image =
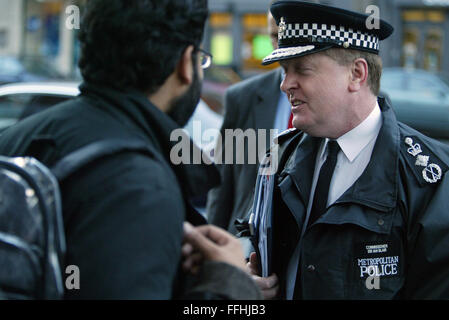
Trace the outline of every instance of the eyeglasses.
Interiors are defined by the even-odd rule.
[[[200,54],[200,61],[202,69],[206,69],[211,66],[213,55],[208,52],[202,49],[198,48],[197,49],[197,50]]]

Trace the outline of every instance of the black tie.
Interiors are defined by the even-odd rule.
[[[315,190],[314,194],[313,203],[308,224],[308,226],[312,225],[326,210],[330,184],[337,160],[337,156],[340,149],[339,144],[335,141],[328,141],[328,154],[325,162],[322,166],[320,170],[319,176]]]
[[[308,226],[312,225],[321,215],[325,212],[328,198],[329,188],[333,173],[337,160],[337,156],[340,149],[339,144],[335,141],[328,141],[328,152],[326,160],[322,166],[320,170],[319,176],[315,190],[314,194],[313,203],[309,219]],[[299,261],[297,275],[296,279],[293,300],[301,299],[302,295],[300,287],[300,277],[301,261]]]

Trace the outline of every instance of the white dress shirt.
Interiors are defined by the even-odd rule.
[[[382,125],[382,121],[380,108],[377,103],[376,106],[367,118],[359,125],[336,140],[341,149],[337,157],[337,162],[330,185],[328,200],[327,205],[334,203],[361,175],[369,163],[374,146],[379,132]],[[327,155],[327,146],[329,139],[325,139],[320,148],[317,159],[315,168],[311,194],[311,199],[313,199],[314,193],[320,170],[326,159]],[[311,203],[309,203],[308,212],[311,210]]]
[[[377,103],[375,107],[368,117],[356,127],[336,140],[341,149],[338,154],[336,166],[331,180],[328,198],[327,206],[335,202],[344,192],[350,188],[361,175],[369,163],[376,140],[382,125],[381,109]],[[327,157],[327,146],[329,139],[324,139],[319,149],[316,161],[314,173],[307,211],[307,217],[305,223],[307,225],[313,201],[314,194],[321,166],[323,165]],[[289,263],[287,271],[287,299],[293,299],[295,283],[296,279],[300,253],[300,246],[298,245]],[[301,238],[305,229],[305,225],[302,231]]]

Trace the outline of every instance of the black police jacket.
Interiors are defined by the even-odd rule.
[[[368,166],[360,177],[319,219],[306,229],[303,229],[315,163],[315,156],[321,141],[296,130],[279,137],[279,148],[284,151],[280,158],[284,163],[278,168],[273,201],[273,246],[271,258],[273,272],[279,274],[281,286],[281,298],[285,298],[287,282],[287,268],[296,246],[300,245],[299,264],[294,298],[314,299],[449,299],[449,207],[447,199],[449,194],[449,180],[446,175],[449,161],[449,147],[424,135],[397,121],[392,109],[383,99],[379,99],[383,122]]]
[[[182,224],[186,219],[195,225],[205,223],[203,217],[190,206],[190,199],[204,194],[220,180],[214,165],[174,165],[170,158],[173,146],[179,142],[169,138],[178,125],[148,101],[144,95],[131,90],[120,92],[89,84],[82,84],[81,89],[82,94],[73,100],[54,107],[23,120],[7,130],[0,136],[0,154],[10,156],[34,156],[50,167],[67,154],[94,141],[110,139],[140,139],[146,141],[157,157],[152,158],[147,155],[134,152],[123,152],[97,161],[62,183],[61,187],[67,247],[66,265],[77,265],[80,271],[80,290],[66,290],[66,298],[81,299],[168,299],[181,297],[185,292],[183,277],[179,275],[178,268],[181,256]],[[193,290],[196,298],[224,296],[239,297],[227,291],[217,292],[203,285],[203,291]],[[221,271],[230,276],[226,266],[221,266]],[[241,277],[238,283],[243,283],[247,280]],[[209,280],[215,277],[209,274]]]

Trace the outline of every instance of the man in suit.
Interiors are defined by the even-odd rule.
[[[225,129],[240,129],[244,132],[249,129],[259,130],[260,129],[267,130],[265,145],[268,149],[271,143],[270,129],[276,129],[281,132],[287,129],[290,118],[290,106],[286,95],[280,91],[280,84],[282,80],[282,69],[278,68],[271,71],[246,80],[234,85],[227,90],[225,97],[225,108],[226,112],[224,121],[220,131],[223,142],[223,148],[217,147],[215,160],[221,156],[222,164],[218,165],[221,172],[222,182],[220,186],[211,190],[208,195],[207,212],[209,222],[228,230],[234,234],[238,233],[235,224],[236,220],[245,218],[252,203],[253,198],[254,184],[256,180],[259,163],[259,156],[256,156],[256,163],[249,163],[249,149],[246,145],[243,152],[244,164],[224,164],[227,153],[231,153],[235,156],[239,156],[240,150],[225,144]],[[270,12],[268,12],[268,31],[272,40],[273,47],[277,49],[277,25]],[[257,154],[264,154],[266,150],[257,150]]]

